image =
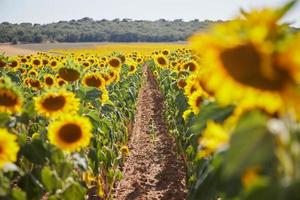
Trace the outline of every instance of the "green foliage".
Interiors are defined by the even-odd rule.
[[[45,25],[26,23],[16,24],[12,24],[5,22],[0,24],[0,42],[11,42],[16,45],[18,42],[37,43],[45,41],[56,42],[54,41],[63,42],[102,42],[106,41],[113,42],[160,42],[185,41],[191,34],[200,29],[204,30],[211,24],[216,22],[206,21],[201,22],[197,20],[186,22],[180,20],[169,21],[162,19],[155,21],[135,20],[125,19],[121,20],[117,19],[110,21],[105,19],[98,21],[88,18],[84,18],[79,20],[61,21]]]

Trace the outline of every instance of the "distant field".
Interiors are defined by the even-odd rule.
[[[4,44],[0,44],[0,53],[4,52],[7,56],[19,55],[32,54],[38,51],[43,51],[62,52],[69,51],[67,52],[78,51],[78,50],[83,51],[89,49],[94,49],[99,52],[104,53],[114,51],[128,52],[135,51],[142,51],[147,52],[151,51],[155,49],[174,49],[182,47],[187,44],[184,42],[177,42],[175,43],[52,43],[30,44],[20,44],[16,45]]]

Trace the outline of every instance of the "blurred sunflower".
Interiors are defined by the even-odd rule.
[[[198,34],[189,39],[193,48],[198,54],[202,56],[203,62],[208,69],[206,76],[201,77],[206,88],[215,95],[216,99],[222,104],[229,104],[234,103],[245,104],[260,108],[271,114],[282,111],[285,101],[290,98],[285,95],[291,88],[297,88],[297,82],[292,72],[300,70],[299,65],[289,65],[289,57],[285,57],[285,62],[279,62],[280,55],[282,54],[282,43],[285,43],[286,38],[290,38],[288,27],[284,25],[279,25],[278,21],[284,14],[285,10],[281,9],[275,10],[255,10],[249,13],[244,13],[241,18],[236,19],[232,21],[217,25],[213,28],[209,34]]]
[[[1,58],[0,59],[0,68],[2,68],[6,66],[6,62]]]
[[[106,84],[104,79],[102,79],[101,75],[96,73],[90,73],[85,75],[82,81],[83,85],[91,87],[93,87],[101,89],[105,88],[105,84]]]
[[[17,154],[19,150],[19,147],[16,141],[17,140],[17,136],[10,133],[5,129],[1,128],[0,129],[0,169],[3,168],[4,165],[8,163],[15,162],[17,159]]]
[[[65,80],[61,78],[57,78],[57,82],[59,86],[63,86],[64,85],[67,83]]]
[[[129,156],[129,148],[127,146],[123,145],[122,145],[120,149],[121,152],[123,156],[127,156],[125,157]]]
[[[188,103],[193,113],[198,114],[200,110],[200,106],[203,100],[202,93],[199,91],[194,92],[190,97],[189,96]]]
[[[166,57],[163,55],[156,55],[158,56],[154,56],[154,61],[157,66],[162,67],[168,67],[168,61],[167,57]]]
[[[128,74],[134,74],[136,72],[136,68],[137,68],[134,64],[130,64],[129,66],[129,70]]]
[[[20,62],[17,60],[13,60],[11,61],[10,61],[9,65],[12,69],[13,68],[20,66]]]
[[[28,74],[33,76],[36,77],[37,77],[39,73],[34,69],[32,69],[28,71]]]
[[[122,62],[120,59],[121,58],[115,57],[113,57],[108,60],[108,64],[111,68],[116,70],[120,69]]]
[[[102,93],[100,97],[101,104],[104,105],[109,99],[109,94],[107,90],[108,89],[104,89],[103,88]]]
[[[77,69],[69,67],[61,67],[60,69],[59,67],[58,73],[60,77],[61,78],[66,81],[71,82],[73,82],[79,79],[80,77],[80,73]]]
[[[51,60],[50,63],[49,63],[52,68],[54,68],[58,66],[58,62],[55,60]]]
[[[59,148],[67,152],[71,152],[79,150],[89,145],[91,137],[92,137],[92,125],[88,118],[80,116],[78,116],[64,115],[60,120],[53,122],[49,125],[48,132],[48,136],[50,143],[55,145]]]
[[[207,123],[207,127],[199,139],[200,150],[198,153],[198,158],[204,158],[209,156],[213,153],[219,150],[221,150],[227,146],[229,142],[230,136],[223,128],[221,125],[216,123],[212,121],[208,121]]]
[[[66,90],[61,90],[57,91],[49,91],[45,93],[40,96],[35,98],[35,108],[38,113],[38,114],[42,115],[46,117],[56,118],[61,116],[62,115],[73,113],[77,113],[77,112],[79,108],[79,101],[80,100],[75,97],[74,93],[65,91]]]
[[[36,57],[32,59],[31,62],[32,66],[35,67],[40,67],[42,65],[42,61],[37,57]]]
[[[55,85],[56,82],[55,81],[54,77],[52,75],[48,74],[44,76],[44,82],[47,87],[53,87],[51,86]]]
[[[17,90],[14,89],[13,86],[8,85],[10,84],[5,84],[6,82],[6,80],[4,84],[1,83],[0,86],[0,112],[13,113],[19,112],[21,111],[22,103],[22,99]]]
[[[43,87],[41,83],[38,79],[28,79],[28,83],[31,88],[35,90],[39,90]]]

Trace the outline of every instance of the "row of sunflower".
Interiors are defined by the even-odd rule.
[[[281,23],[281,20],[290,9],[294,7],[297,1],[291,1],[282,7],[274,9],[267,8],[248,12],[244,11],[234,20],[213,26],[205,33],[197,33],[189,39],[190,49],[182,49],[172,52],[153,52],[152,61],[148,62],[159,82],[165,97],[166,105],[165,117],[168,123],[170,132],[176,139],[180,151],[184,154],[189,176],[189,199],[299,199],[300,181],[300,128],[299,124],[300,102],[299,74],[300,70],[300,34],[286,24]]]
[[[129,153],[126,145],[135,110],[135,104],[140,83],[141,72],[140,65],[145,58],[135,52],[124,55],[114,52],[107,56],[94,53],[77,54],[65,52],[60,54],[40,53],[33,55],[9,57],[0,54],[0,199],[61,199],[110,198],[115,181],[119,180],[122,176],[119,167]]]

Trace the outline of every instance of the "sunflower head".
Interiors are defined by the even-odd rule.
[[[38,114],[42,115],[46,117],[57,118],[61,116],[62,115],[69,113],[75,113],[78,111],[79,107],[79,101],[72,92],[69,92],[62,90],[57,91],[53,90],[49,90],[49,91],[45,93],[40,96],[35,98],[35,108],[38,113]]]
[[[14,135],[8,132],[6,129],[0,128],[0,169],[3,168],[4,165],[8,163],[15,162],[17,159],[17,154],[19,150],[19,147],[16,141],[17,139],[16,135]]]
[[[0,114],[1,112],[10,113],[16,113],[21,111],[22,104],[22,100],[21,96],[17,90],[16,90],[14,85],[7,79],[4,79],[4,83],[0,83]]]
[[[198,114],[200,110],[200,106],[203,100],[203,96],[201,92],[199,91],[194,92],[191,96],[190,96],[188,100],[188,104],[189,104],[191,109],[193,113]]]
[[[41,58],[35,57],[33,59],[32,57],[31,63],[33,67],[40,67],[42,65],[42,61],[39,59]]]
[[[120,69],[122,62],[120,58],[116,57],[113,57],[108,60],[108,65],[113,69]]]
[[[124,146],[121,146],[120,150],[123,156],[127,156],[125,157],[129,156],[129,148],[127,146],[123,145]]]
[[[192,48],[196,51],[197,55],[201,55],[201,60],[205,65],[206,69],[205,76],[201,78],[200,84],[206,89],[209,94],[214,94],[216,98],[222,105],[235,104],[246,101],[248,105],[252,104],[255,107],[272,112],[282,111],[282,106],[277,102],[284,102],[286,98],[284,96],[288,88],[296,88],[295,74],[298,74],[299,68],[291,64],[289,56],[285,56],[284,62],[280,59],[286,42],[291,36],[286,25],[281,25],[278,21],[282,16],[280,8],[273,10],[268,10],[254,11],[244,14],[245,16],[225,23],[216,25],[206,34],[197,34],[190,39]],[[267,96],[269,100],[272,95],[275,100],[273,103],[268,101],[263,103],[259,100]],[[281,98],[281,100],[276,99]]]
[[[0,58],[0,68],[4,68],[6,65],[6,61],[2,58]]]
[[[77,69],[68,67],[61,67],[58,71],[59,76],[64,80],[69,82],[73,82],[79,79],[80,77],[80,73]]]
[[[163,55],[158,55],[154,57],[154,61],[157,66],[162,67],[168,67],[168,63],[169,65],[168,61],[167,57],[166,57]]]
[[[104,88],[105,86],[105,80],[103,79],[102,78],[100,74],[94,73],[89,73],[84,76],[83,81],[82,81],[85,86],[93,87],[98,88]]]
[[[48,74],[46,76],[45,74],[44,81],[44,82],[47,87],[51,87],[55,85],[56,82],[55,81],[54,77],[52,75]]]
[[[48,136],[50,143],[54,144],[55,145],[59,148],[63,150],[63,151],[70,152],[76,151],[89,145],[91,137],[92,137],[92,125],[88,118],[84,117],[67,115],[57,121],[52,122],[49,126],[48,131]]]

